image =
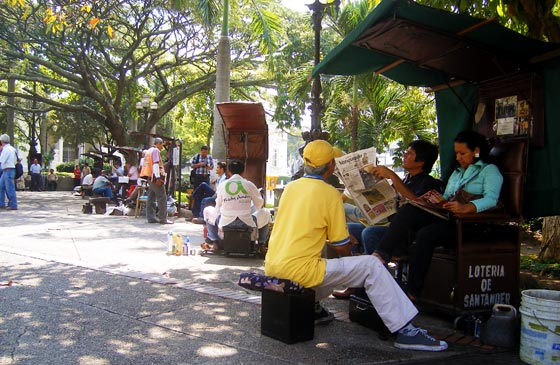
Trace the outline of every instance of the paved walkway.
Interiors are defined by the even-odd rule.
[[[81,208],[85,201],[66,192],[18,192],[19,211],[0,211],[0,364],[238,364],[275,364],[292,363],[303,364],[348,363],[373,364],[398,362],[402,364],[429,364],[468,363],[521,364],[516,351],[484,346],[473,338],[454,331],[450,320],[422,314],[414,321],[451,342],[449,351],[436,354],[398,350],[388,341],[381,341],[373,331],[348,321],[347,312],[348,302],[329,299],[324,304],[336,314],[338,320],[326,327],[316,327],[314,340],[288,346],[260,334],[260,294],[236,286],[240,272],[262,271],[262,259],[213,256],[166,256],[166,234],[170,229],[190,236],[194,248],[203,242],[201,226],[178,219],[174,225],[147,224],[143,218],[81,214]]]

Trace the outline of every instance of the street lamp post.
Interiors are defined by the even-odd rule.
[[[147,126],[148,121],[151,111],[152,115],[158,108],[158,103],[154,101],[150,102],[150,98],[148,94],[143,94],[141,101],[136,102],[136,107],[137,111],[143,115],[144,126]],[[149,133],[155,134],[156,125],[154,124]],[[151,142],[152,137],[149,141]]]
[[[36,137],[37,133],[36,128],[37,119],[36,121],[37,113],[37,101],[35,96],[33,96],[32,105],[31,110],[32,108],[32,115],[30,133],[29,139],[29,143],[30,149],[29,147],[28,162],[28,166],[31,166],[32,160],[38,157],[37,148],[37,139]],[[33,91],[36,95],[36,81],[33,85]]]
[[[322,88],[319,74],[313,77],[311,93],[311,130],[309,136],[309,141],[317,139],[322,139],[323,135],[321,124],[321,117],[323,110],[323,101],[321,97]],[[314,65],[316,66],[320,61],[320,48],[321,44],[320,39],[320,34],[322,27],[322,21],[325,10],[332,6],[337,7],[340,5],[340,0],[335,0],[331,1],[325,0],[315,0],[314,3],[305,5],[312,11],[312,19],[314,34]]]

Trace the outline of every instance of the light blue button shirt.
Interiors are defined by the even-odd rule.
[[[449,199],[462,185],[464,190],[472,194],[483,194],[482,198],[471,201],[475,206],[477,212],[481,212],[496,206],[498,201],[503,181],[503,178],[497,166],[485,163],[481,161],[477,161],[476,163],[469,165],[466,169],[459,167],[453,172],[448,181],[444,194],[444,198]]]

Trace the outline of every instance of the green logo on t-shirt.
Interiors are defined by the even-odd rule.
[[[241,181],[228,181],[225,186],[225,190],[228,195],[236,195],[240,193],[241,192],[245,194],[248,194],[246,190],[244,188]],[[235,191],[232,191],[232,185],[236,185],[236,187],[237,187]]]

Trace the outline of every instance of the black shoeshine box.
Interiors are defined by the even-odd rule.
[[[313,290],[309,290],[306,294],[291,294],[268,290],[262,290],[262,296],[261,319],[261,333],[267,336],[281,341],[288,344],[311,340],[314,336],[314,310],[315,294]]]

